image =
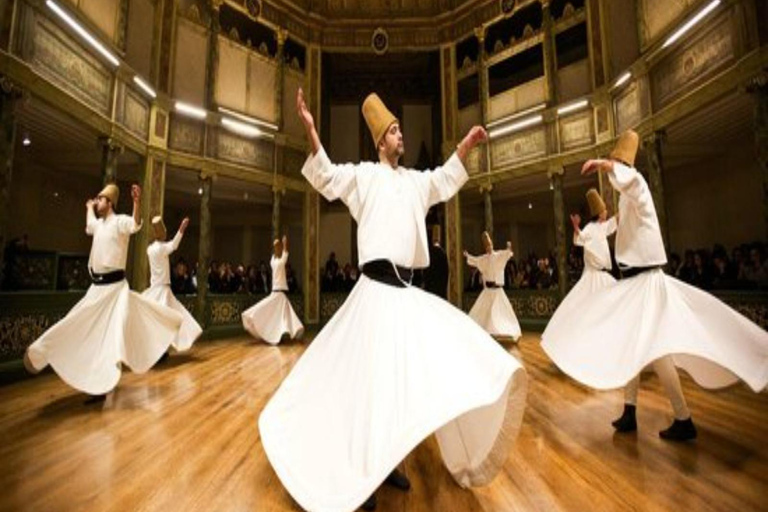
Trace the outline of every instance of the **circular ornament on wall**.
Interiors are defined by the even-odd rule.
[[[389,42],[388,33],[383,28],[379,27],[373,33],[371,41],[371,45],[375,53],[379,55],[384,54],[388,50]]]

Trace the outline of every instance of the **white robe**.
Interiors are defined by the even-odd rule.
[[[169,242],[155,241],[148,246],[147,251],[150,267],[150,287],[142,293],[142,296],[173,309],[182,315],[183,321],[177,338],[173,341],[172,345],[175,350],[180,352],[188,350],[202,333],[202,328],[190,313],[175,297],[171,289],[171,277],[169,257],[173,252],[177,250],[182,238],[181,232],[177,232],[173,239]]]
[[[768,333],[709,293],[687,285],[657,269],[648,271],[596,292],[581,306],[579,315],[571,316],[568,331],[557,338],[548,333],[543,347],[551,359],[568,375],[587,385],[601,390],[622,387],[653,361],[668,355],[700,385],[706,388],[722,388],[743,379],[756,393],[768,386]],[[661,234],[651,194],[643,177],[633,168],[614,162],[614,170],[609,175],[610,182],[621,194],[619,204],[620,220],[616,242],[616,260],[622,266],[642,267],[665,264],[666,260]]]
[[[346,301],[311,344],[263,410],[258,423],[266,455],[286,489],[303,508],[314,512],[353,511],[370,496],[397,464],[427,436],[435,431],[445,465],[460,485],[483,485],[491,480],[503,464],[522,421],[527,384],[525,369],[473,321],[446,301],[415,287],[400,288],[383,284],[362,275]],[[384,258],[404,267],[426,267],[429,263],[425,217],[430,206],[450,198],[467,179],[466,171],[456,155],[434,172],[419,172],[372,163],[334,166],[322,150],[308,159],[301,173],[329,200],[343,199],[357,222],[360,263]]]
[[[513,254],[511,250],[506,249],[479,256],[468,256],[467,263],[477,268],[481,272],[483,279],[483,290],[478,297],[468,315],[491,335],[510,337],[515,341],[521,337],[521,328],[508,297],[503,287],[504,283],[504,272],[506,264]],[[499,288],[486,287],[486,282],[493,282]]]
[[[105,394],[117,386],[121,373],[121,363],[126,363],[136,374],[148,371],[166,351],[178,334],[182,319],[181,315],[171,309],[148,300],[131,291],[127,282],[123,280],[112,284],[90,286],[85,295],[64,318],[49,329],[27,349],[27,359],[34,369],[39,371],[49,364],[64,381],[75,389],[94,395]],[[131,216],[114,214],[98,220],[89,210],[86,232],[94,237],[89,262],[90,267],[98,273],[123,270],[127,257],[129,236],[140,229]]]
[[[616,281],[608,272],[612,267],[607,237],[615,233],[617,226],[616,219],[613,217],[605,222],[592,222],[588,224],[579,232],[574,234],[574,245],[582,246],[584,250],[584,268],[581,277],[560,304],[549,321],[541,337],[545,351],[551,351],[556,352],[555,343],[571,343],[572,320],[580,316],[582,310],[591,299],[592,294],[604,288],[614,285]]]
[[[304,328],[300,320],[294,311],[286,294],[288,290],[285,267],[288,259],[288,252],[284,250],[280,258],[272,256],[270,263],[272,271],[272,291],[268,296],[241,314],[244,329],[257,339],[261,339],[274,346],[279,343],[283,334],[287,332],[292,340],[303,335]]]

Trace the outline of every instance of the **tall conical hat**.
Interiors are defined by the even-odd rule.
[[[97,197],[105,197],[111,201],[113,208],[116,207],[119,196],[119,188],[113,183],[108,183],[102,190]]]
[[[155,238],[161,240],[166,238],[167,234],[167,230],[162,217],[158,215],[153,217],[151,221],[152,227],[154,232]]]
[[[379,142],[392,124],[399,121],[386,106],[376,93],[372,93],[364,101],[362,107],[362,112],[373,139],[374,145],[377,146]]]
[[[613,150],[610,154],[610,158],[618,160],[634,168],[635,159],[639,145],[639,138],[637,133],[631,129],[622,133]]]
[[[595,188],[592,188],[587,191],[586,196],[590,211],[590,215],[594,217],[598,215],[607,209],[605,203],[599,193]]]

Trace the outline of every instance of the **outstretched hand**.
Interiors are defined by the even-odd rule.
[[[306,104],[302,88],[299,88],[297,95],[297,112],[302,122],[307,130],[308,130],[314,127],[314,121],[313,117]]]
[[[187,217],[185,217],[182,221],[180,225],[179,230],[183,235],[185,231],[189,224],[189,218]]]
[[[571,214],[570,217],[571,222],[575,229],[579,227],[581,222],[581,218],[579,214]]]
[[[583,164],[581,171],[581,175],[587,175],[591,174],[595,172],[609,172],[613,170],[613,165],[612,161],[604,159],[591,159]]]
[[[133,202],[137,202],[140,200],[141,196],[141,189],[139,185],[134,183],[131,187],[131,196],[133,200]]]
[[[462,253],[465,258],[468,258],[469,256],[468,252],[465,250],[464,249],[463,253]]]

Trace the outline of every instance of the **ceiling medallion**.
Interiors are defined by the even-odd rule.
[[[261,11],[261,4],[259,0],[246,0],[246,6],[248,10],[249,14],[255,18],[259,16]]]
[[[502,13],[506,15],[511,13],[514,9],[516,2],[515,0],[500,0],[500,5]]]
[[[383,28],[379,27],[373,33],[371,41],[371,45],[373,49],[376,54],[380,55],[384,54],[388,50],[389,42],[388,33]]]

